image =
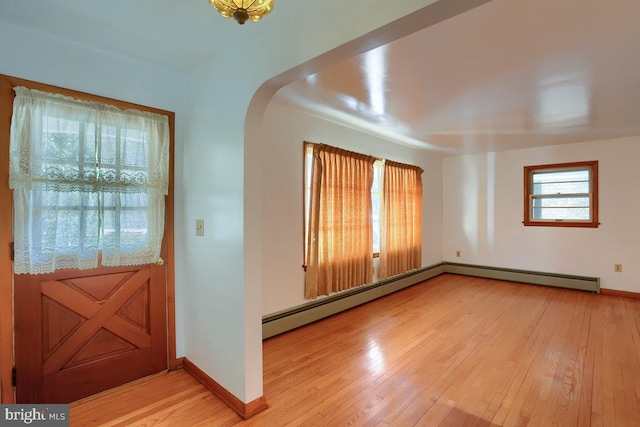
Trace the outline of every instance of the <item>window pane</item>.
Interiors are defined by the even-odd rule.
[[[533,200],[533,207],[584,207],[588,208],[590,201],[589,197],[547,197],[543,198],[539,197],[535,197]]]
[[[304,259],[306,264],[308,257],[308,241],[309,233],[310,211],[311,186],[312,180],[313,152],[311,144],[305,146],[304,165],[303,169],[304,171],[304,243],[303,241],[304,249]]]
[[[533,219],[540,220],[563,220],[586,221],[590,220],[590,208],[564,208],[562,207],[558,208],[534,207],[532,211]]]
[[[574,181],[588,181],[590,177],[589,176],[589,172],[588,168],[583,170],[562,171],[558,172],[550,172],[534,173],[533,178],[533,183],[559,182]]]
[[[43,119],[42,133],[43,143],[42,149],[43,157],[53,160],[66,161],[77,163],[80,150],[79,129],[80,125],[78,121],[61,119],[52,116],[48,116]]]
[[[373,238],[373,253],[380,253],[381,214],[382,207],[381,204],[382,175],[384,164],[377,160],[374,164],[374,177],[372,187],[372,216]]]
[[[104,217],[103,222],[105,245],[114,245],[117,241],[120,246],[145,246],[147,241],[148,227],[148,195],[144,193],[136,193],[132,194],[120,193],[104,193]]]
[[[34,247],[34,252],[41,252],[52,251],[54,247],[58,253],[76,252],[84,250],[97,250],[99,244],[97,232],[99,222],[98,213],[98,196],[92,193],[76,192],[33,191],[33,214],[40,220],[33,223]]]
[[[121,143],[120,164],[123,165],[138,168],[146,168],[147,166],[146,161],[148,157],[146,153],[148,149],[146,136],[145,132],[139,130],[127,128],[122,129]],[[142,160],[145,163],[141,163]]]
[[[96,140],[95,123],[85,123],[84,128],[84,134],[83,136],[84,140],[84,144],[83,148],[84,152],[84,158],[85,162],[95,164],[96,160]]]
[[[533,194],[565,194],[590,193],[590,182],[589,184],[590,175],[589,170],[573,170],[572,171],[533,173]]]
[[[378,193],[372,193],[372,220],[377,222],[380,218],[380,194]]]
[[[540,183],[534,184],[533,189],[533,194],[577,194],[581,193],[585,194],[590,192],[589,182],[556,182],[552,183]]]

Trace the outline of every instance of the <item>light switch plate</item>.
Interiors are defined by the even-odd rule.
[[[204,236],[204,219],[196,219],[196,236]]]

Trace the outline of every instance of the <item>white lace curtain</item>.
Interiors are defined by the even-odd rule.
[[[152,264],[159,257],[164,228],[164,199],[168,192],[169,134],[168,117],[156,114],[132,110],[123,110],[104,104],[80,101],[65,96],[17,87],[12,116],[10,150],[10,187],[13,191],[14,207],[15,273],[42,274],[65,268],[88,269],[98,267],[98,253],[102,251],[102,265],[109,266]]]

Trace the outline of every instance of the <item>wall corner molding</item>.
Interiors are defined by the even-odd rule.
[[[268,408],[265,397],[263,396],[248,403],[244,403],[234,395],[219,384],[187,358],[185,356],[183,365],[185,370],[191,375],[199,381],[217,397],[233,410],[241,417],[245,420]]]

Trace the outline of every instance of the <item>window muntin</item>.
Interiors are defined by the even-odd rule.
[[[598,227],[597,210],[597,161],[525,167],[525,225]]]

